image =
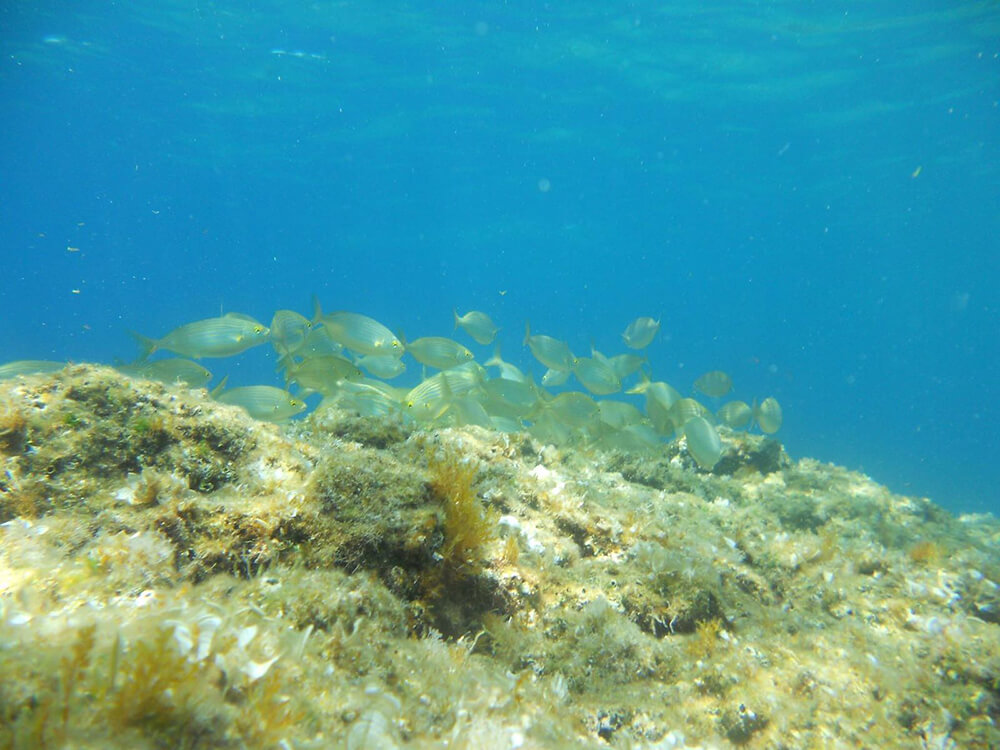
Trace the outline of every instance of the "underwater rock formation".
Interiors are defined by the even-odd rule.
[[[254,421],[242,409],[213,402],[206,393],[128,377],[108,368],[84,365],[0,382],[0,747],[587,748],[762,747],[997,747],[1000,710],[1000,526],[989,516],[954,517],[927,500],[897,496],[859,474],[809,459],[793,461],[773,439],[718,428],[724,452],[711,471],[702,471],[680,441],[636,453],[593,445],[550,445],[527,433],[468,428],[433,428],[326,407],[285,426]]]

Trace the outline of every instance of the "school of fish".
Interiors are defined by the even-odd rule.
[[[626,327],[621,339],[630,352],[607,356],[593,348],[588,356],[576,356],[566,341],[536,333],[526,324],[523,344],[545,370],[539,381],[502,357],[499,348],[481,364],[464,344],[450,337],[428,336],[408,341],[368,315],[344,311],[324,312],[315,299],[311,318],[290,310],[275,311],[269,327],[245,314],[233,313],[187,323],[156,339],[131,332],[141,350],[137,361],[117,368],[130,376],[206,388],[213,375],[196,359],[229,357],[270,342],[284,386],[266,384],[226,388],[226,378],[209,393],[219,402],[244,408],[254,419],[283,422],[307,410],[306,399],[318,394],[321,406],[332,405],[366,416],[392,416],[426,425],[473,425],[506,432],[527,431],[542,441],[557,444],[577,443],[628,451],[656,450],[667,440],[683,437],[688,451],[700,467],[711,471],[724,452],[717,426],[743,431],[755,426],[768,436],[782,427],[782,409],[774,396],[751,403],[732,399],[714,411],[665,382],[652,380],[640,351],[649,346],[659,332],[660,321],[640,316]],[[462,315],[454,311],[455,328],[483,347],[494,343],[499,330],[487,313],[472,310]],[[693,389],[715,402],[732,392],[733,380],[724,371],[712,370],[694,380]],[[61,369],[67,363],[43,360],[22,360],[0,365],[0,379]],[[389,383],[407,371],[407,355],[422,369],[421,381],[410,388]],[[636,396],[643,406],[607,397],[620,393]],[[150,359],[155,353],[164,351],[181,356]]]

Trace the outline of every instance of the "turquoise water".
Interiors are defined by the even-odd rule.
[[[736,398],[775,395],[784,407],[783,441],[793,457],[807,455],[861,469],[898,491],[929,496],[954,510],[996,510],[1000,366],[1000,7],[995,3],[621,3],[213,3],[99,4],[9,2],[0,7],[0,239],[2,248],[0,359],[130,360],[136,352],[125,328],[159,336],[184,322],[235,309],[267,321],[277,307],[308,313],[313,292],[327,308],[363,311],[410,337],[449,333],[452,307],[486,309],[501,326],[504,358],[530,366],[521,342],[524,321],[586,353],[592,340],[606,354],[621,352],[620,333],[636,315],[662,316],[662,333],[649,350],[652,373],[686,393],[699,373],[720,367],[734,376]],[[277,383],[269,352],[204,363],[234,384]]]

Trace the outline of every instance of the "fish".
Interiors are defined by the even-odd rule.
[[[406,371],[406,363],[394,355],[386,354],[382,355],[365,355],[355,359],[355,364],[366,371],[373,376],[384,379],[393,379]]]
[[[599,421],[600,411],[596,401],[582,392],[574,391],[569,391],[559,394],[550,400],[542,404],[542,408],[545,413],[554,417],[567,426],[573,428],[581,428],[590,426]]]
[[[714,426],[702,417],[696,416],[688,419],[684,425],[683,431],[688,451],[702,469],[711,471],[720,460],[723,450],[721,440]]]
[[[404,400],[408,412],[418,419],[431,420],[439,418],[449,407],[454,398],[466,394],[473,389],[481,386],[485,378],[485,370],[473,360],[457,367],[442,371],[424,380],[408,392]]]
[[[705,373],[695,380],[694,384],[694,388],[710,398],[719,398],[728,394],[732,389],[733,385],[731,377],[726,373],[720,370],[714,370]]]
[[[597,440],[596,445],[601,448],[608,451],[638,452],[643,453],[656,450],[662,448],[662,442],[660,437],[651,426],[645,423],[637,423],[628,425],[621,429],[609,431]]]
[[[40,360],[17,360],[0,365],[0,380],[8,379],[23,375],[27,375],[39,373],[50,373],[58,371],[66,367],[69,363],[63,362]]]
[[[567,343],[544,335],[532,335],[530,331],[530,324],[526,322],[526,331],[523,344],[529,347],[534,357],[549,369],[564,371],[571,371],[576,359]]]
[[[269,337],[269,329],[251,317],[237,313],[229,313],[220,317],[204,319],[180,326],[159,339],[149,338],[133,331],[129,331],[141,348],[140,360],[146,359],[156,351],[163,349],[194,359],[205,357],[225,357],[234,355],[266,342]]]
[[[721,422],[732,429],[745,429],[749,425],[753,418],[753,412],[750,406],[742,401],[732,401],[723,405],[717,412],[717,416]]]
[[[117,366],[116,370],[132,377],[156,381],[169,384],[181,383],[193,387],[203,387],[212,379],[212,373],[198,363],[188,359],[180,358],[167,358],[160,360]]]
[[[689,398],[681,398],[674,402],[669,411],[670,420],[675,431],[682,431],[689,420],[696,418],[700,418],[708,421],[712,416],[706,407],[696,400]]]
[[[305,402],[295,397],[287,391],[273,386],[263,385],[256,385],[232,388],[216,395],[215,399],[221,403],[242,407],[252,418],[264,421],[281,422],[307,409]]]
[[[377,381],[341,381],[336,392],[322,401],[319,408],[323,408],[333,404],[343,409],[357,412],[360,416],[373,417],[380,417],[400,414],[402,409],[399,392],[393,388]]]
[[[621,380],[607,361],[591,357],[579,357],[574,363],[572,372],[580,383],[591,393],[597,395],[607,395],[618,392],[621,388]]]
[[[754,419],[761,431],[767,434],[773,434],[779,430],[783,421],[783,415],[781,407],[777,400],[773,397],[767,397],[757,405],[755,401],[753,409]]]
[[[537,405],[539,398],[537,386],[531,381],[518,381],[502,378],[496,378],[486,381],[483,385],[484,397],[483,404],[490,416],[501,416],[511,418],[519,418],[528,414]]]
[[[567,443],[572,436],[572,429],[557,416],[543,411],[531,424],[528,431],[534,438],[542,442],[556,445]]]
[[[309,320],[297,312],[290,310],[279,310],[274,313],[270,327],[270,340],[273,347],[279,356],[294,354],[305,344],[306,338],[311,328],[311,324]]]
[[[640,356],[627,353],[613,356],[608,358],[608,362],[619,378],[623,379],[635,373],[648,359],[644,356]]]
[[[445,337],[423,337],[411,342],[404,343],[405,350],[421,364],[443,370],[449,369],[474,359],[473,353],[460,343]]]
[[[494,366],[499,368],[500,372],[500,378],[517,381],[526,381],[528,377],[516,366],[503,360],[501,356],[500,347],[498,343],[495,348],[493,356],[484,363],[487,367]]]
[[[317,326],[308,331],[301,346],[294,351],[295,356],[308,357],[312,355],[342,354],[344,346],[330,337],[329,331],[323,326]]]
[[[318,300],[314,298],[314,311],[313,324],[322,324],[332,339],[353,352],[364,355],[391,354],[395,356],[402,356],[404,349],[402,342],[387,328],[376,320],[362,314],[344,311],[323,314]]]
[[[627,391],[628,394],[643,394],[645,398],[645,411],[657,432],[666,435],[674,431],[674,427],[670,410],[674,403],[682,398],[681,394],[666,382],[660,381],[651,381],[643,372],[639,382]]]
[[[504,433],[515,433],[520,432],[524,429],[524,425],[517,419],[513,418],[491,415],[490,420],[492,429]]]
[[[449,405],[447,413],[452,419],[456,426],[463,426],[474,425],[488,429],[492,428],[492,422],[490,416],[480,402],[474,396],[466,395],[453,398]]]
[[[303,342],[293,352],[279,356],[276,369],[285,369],[293,362],[318,356],[338,355],[343,358],[344,347],[332,339],[324,326],[318,326],[309,329],[305,334]]]
[[[564,385],[569,379],[571,372],[564,370],[556,370],[549,368],[543,375],[541,381],[542,385],[546,387],[556,387]]]
[[[456,329],[460,327],[478,343],[482,345],[488,345],[493,342],[499,329],[487,314],[479,311],[470,311],[460,317],[456,308],[453,312]]]
[[[598,401],[601,422],[617,430],[621,430],[630,425],[643,422],[644,418],[640,410],[632,404],[611,399]]]
[[[333,392],[341,381],[358,381],[363,379],[363,375],[357,366],[342,356],[336,355],[324,355],[305,358],[300,362],[289,362],[285,369],[286,388],[292,382],[308,392],[318,392],[326,396]]]
[[[633,349],[641,349],[647,347],[652,341],[658,332],[660,327],[660,321],[647,317],[639,317],[630,323],[622,334],[622,337],[626,346]]]

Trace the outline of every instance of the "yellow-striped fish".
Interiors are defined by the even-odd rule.
[[[454,367],[474,359],[473,353],[460,343],[445,337],[423,337],[411,342],[405,342],[405,350],[419,362],[427,366],[443,370]]]
[[[650,344],[659,330],[660,326],[660,321],[647,317],[639,317],[627,326],[622,335],[622,337],[626,346],[633,349],[640,349],[644,348]]]
[[[783,421],[783,413],[779,402],[773,397],[767,397],[757,405],[756,401],[753,408],[754,418],[758,426],[766,434],[773,434],[779,430]]]
[[[205,357],[223,357],[235,355],[267,341],[270,329],[251,317],[237,313],[229,313],[220,317],[201,320],[180,326],[159,339],[149,338],[134,332],[130,332],[140,345],[141,351],[140,359],[146,359],[156,351],[163,349],[194,359]]]
[[[296,353],[304,344],[311,325],[310,321],[299,313],[289,310],[277,310],[273,316],[270,327],[270,338],[272,345],[280,357]]]
[[[567,343],[545,335],[531,335],[530,324],[526,322],[526,330],[523,344],[528,346],[535,358],[549,369],[564,371],[571,371],[576,359]]]
[[[753,411],[749,405],[742,401],[730,401],[722,406],[717,413],[718,418],[726,425],[735,430],[747,428],[753,417]]]
[[[473,310],[461,316],[454,309],[455,328],[460,327],[478,343],[484,346],[492,343],[499,329],[486,313]]]
[[[342,311],[323,314],[318,300],[314,299],[314,324],[321,323],[334,341],[358,354],[392,354],[396,356],[402,356],[404,350],[401,342],[388,328],[370,317],[357,313]]]
[[[266,421],[278,422],[283,421],[305,410],[306,404],[285,390],[276,387],[263,385],[232,388],[217,395],[216,400],[222,403],[241,407],[255,419]]]
[[[573,367],[573,373],[581,384],[591,393],[598,395],[607,395],[621,390],[621,380],[607,360],[590,357],[581,357],[576,360]]]
[[[17,360],[0,365],[0,380],[7,379],[22,375],[26,375],[40,373],[49,373],[58,371],[66,367],[69,363],[43,360]]]
[[[694,384],[694,388],[707,396],[714,398],[719,398],[726,395],[732,390],[733,384],[731,377],[726,373],[720,370],[714,370],[705,373],[695,380]]]
[[[688,451],[702,469],[709,470],[715,467],[721,457],[723,450],[721,441],[717,431],[711,423],[701,416],[694,416],[687,420],[683,429]]]

